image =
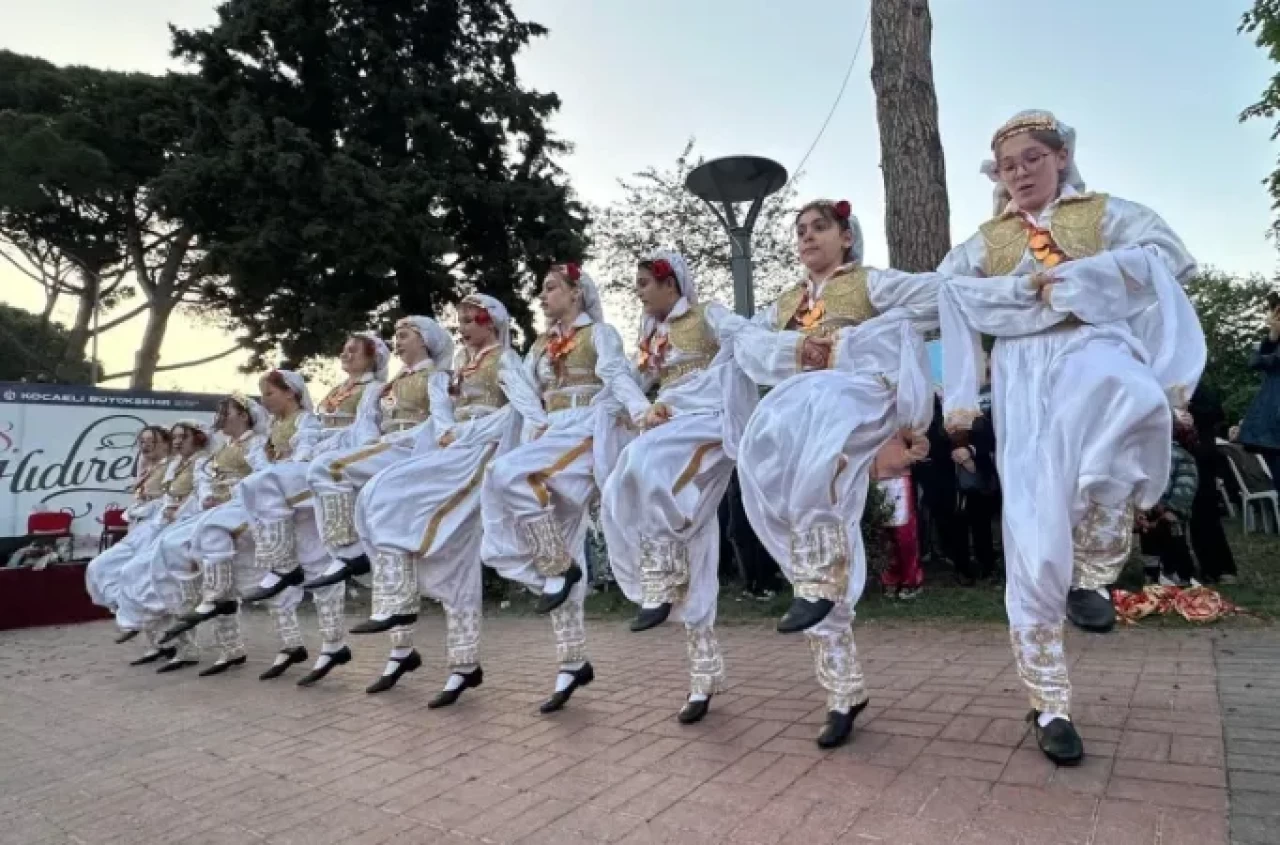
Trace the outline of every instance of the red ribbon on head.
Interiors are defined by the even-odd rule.
[[[483,306],[473,303],[466,303],[466,307],[470,309],[472,313],[472,321],[479,325],[488,325],[492,322],[492,318],[488,311]]]
[[[850,218],[852,210],[851,205],[847,200],[840,200],[834,204],[833,210],[838,218],[842,220],[847,220]]]
[[[581,277],[581,267],[576,263],[569,262],[563,265],[563,270],[566,277],[575,284],[579,282]]]
[[[651,271],[657,281],[672,277],[674,273],[672,266],[666,259],[657,259],[651,263]]]

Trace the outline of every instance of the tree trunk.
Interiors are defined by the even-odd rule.
[[[886,230],[892,268],[919,273],[935,269],[950,249],[949,207],[931,58],[931,18],[927,0],[873,0],[871,8],[872,81],[876,97],[886,206]]]
[[[76,370],[86,358],[86,348],[92,332],[92,323],[98,303],[98,294],[101,282],[100,275],[91,268],[85,267],[80,270],[83,281],[82,291],[78,297],[76,316],[70,330],[66,349],[62,359],[63,370],[57,374],[61,378]]]
[[[151,390],[161,354],[161,347],[167,331],[167,326],[173,311],[175,300],[158,298],[147,312],[147,321],[141,343],[135,357],[135,365],[130,384],[130,389],[141,390]]]

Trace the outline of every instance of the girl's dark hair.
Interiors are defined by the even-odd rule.
[[[1047,129],[1038,129],[1029,131],[1031,138],[1046,146],[1055,152],[1062,151],[1065,147],[1065,142],[1061,135],[1057,130]]]
[[[221,431],[224,427],[232,410],[237,410],[242,413],[252,422],[252,415],[247,407],[239,401],[233,397],[226,397],[219,401],[215,414],[214,422],[213,426],[215,430]]]
[[[377,355],[373,339],[365,335],[357,334],[350,334],[347,339],[358,342],[372,366],[376,369],[377,365]]]
[[[198,449],[207,446],[209,440],[207,432],[201,428],[192,426],[185,423],[177,423],[172,428],[172,432],[180,428],[187,432],[189,436],[196,445]]]
[[[260,378],[260,383],[268,384],[280,391],[288,393],[294,393],[293,389],[278,370],[270,370]]]
[[[140,445],[143,435],[149,432],[158,440],[170,445],[172,441],[172,436],[170,430],[161,426],[153,425],[147,425],[140,430],[137,437],[137,441]]]
[[[796,213],[793,226],[798,226],[801,217],[808,212],[815,212],[826,221],[836,224],[842,233],[847,232],[852,233],[852,215],[842,216],[836,210],[837,202],[827,199],[817,199],[804,204]],[[845,256],[845,261],[853,261],[857,258],[854,252],[857,245],[855,243],[850,245]]]
[[[655,265],[658,259],[645,259],[637,262],[637,267],[645,270],[651,274],[660,284],[664,283],[668,283],[678,290],[679,290],[680,283],[674,271],[664,278],[659,279],[655,269]]]

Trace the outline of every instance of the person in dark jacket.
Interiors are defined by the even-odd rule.
[[[1192,396],[1189,407],[1196,435],[1192,452],[1194,456],[1199,480],[1195,497],[1192,503],[1189,524],[1192,549],[1200,567],[1202,581],[1206,583],[1234,582],[1237,574],[1236,563],[1222,524],[1217,486],[1223,459],[1219,453],[1216,441],[1225,424],[1225,413],[1217,392],[1202,383]]]
[[[1242,445],[1247,449],[1261,454],[1270,468],[1273,479],[1280,479],[1280,309],[1273,301],[1267,322],[1267,333],[1252,356],[1250,366],[1264,374],[1262,386],[1250,406],[1241,427],[1239,438]]]

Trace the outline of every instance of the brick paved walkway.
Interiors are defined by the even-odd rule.
[[[534,712],[552,680],[550,627],[540,619],[486,619],[486,683],[449,711],[428,712],[424,705],[444,676],[437,649],[423,649],[428,664],[390,693],[372,699],[361,690],[380,671],[385,643],[379,636],[358,641],[357,660],[313,690],[298,690],[289,679],[258,682],[273,644],[265,617],[251,616],[251,665],[221,679],[164,676],[124,665],[141,647],[112,645],[109,624],[0,634],[0,844],[114,843],[360,845],[599,842],[894,843],[1215,845],[1228,842],[1228,806],[1215,648],[1222,659],[1232,786],[1247,797],[1235,816],[1238,842],[1259,843],[1266,823],[1280,828],[1279,733],[1260,727],[1275,715],[1277,635],[1139,631],[1070,640],[1079,722],[1091,756],[1080,769],[1053,770],[1031,745],[1005,633],[997,628],[863,626],[858,636],[874,699],[851,746],[822,754],[812,741],[825,715],[804,642],[755,627],[726,627],[721,633],[732,684],[702,726],[682,727],[673,720],[685,687],[683,637],[674,627],[634,636],[619,621],[588,623],[598,681],[554,718]],[[440,642],[444,628],[435,614],[421,632],[421,643]],[[1248,687],[1261,664],[1270,662],[1270,680]]]

